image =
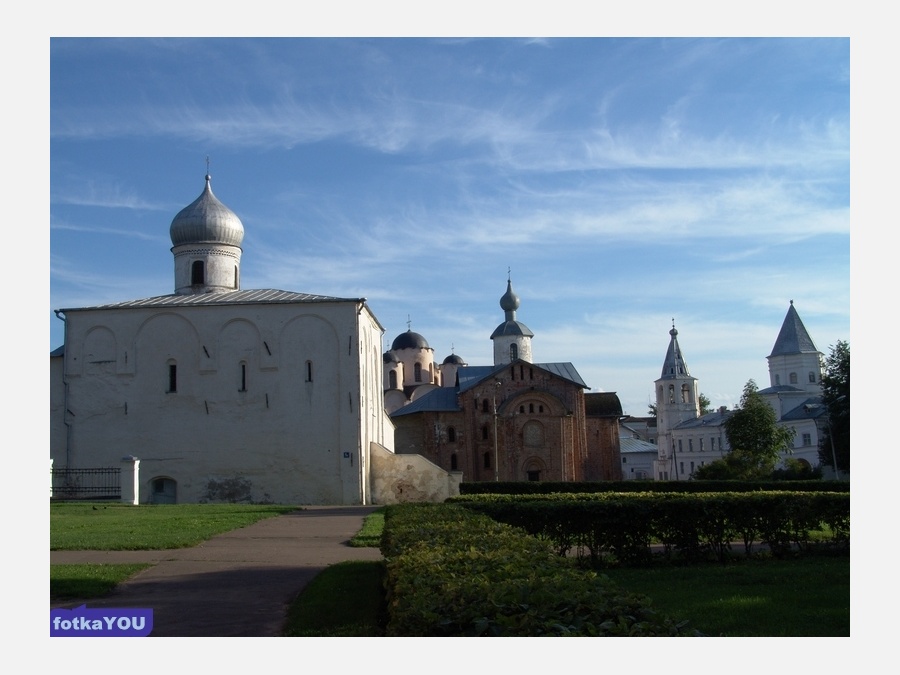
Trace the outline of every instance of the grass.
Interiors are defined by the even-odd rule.
[[[850,637],[850,556],[826,556],[822,555],[786,560],[749,560],[726,565],[710,564],[675,567],[617,569],[603,570],[621,588],[649,596],[657,609],[676,620],[687,619],[692,627],[710,636],[741,637]]]
[[[384,524],[384,509],[382,508],[369,514],[364,520],[363,526],[360,530],[350,541],[350,546],[357,547],[371,547],[376,548],[380,547],[381,537]]]
[[[765,559],[738,561],[728,565],[712,564],[611,569],[603,571],[622,588],[648,596],[662,613],[677,620],[688,620],[690,626],[710,636],[745,637],[779,637],[850,636],[850,580],[848,555],[830,556],[818,555],[786,560]],[[304,589],[291,608],[284,636],[382,636],[385,617],[383,579],[384,568],[382,562],[354,562],[330,566]],[[369,541],[371,546],[379,546],[384,514],[375,512],[368,516],[358,536],[358,542]]]
[[[295,511],[297,507],[269,505],[227,504],[135,505],[69,502],[65,503],[50,503],[50,550],[159,550],[183,548],[194,546],[218,534],[250,525],[260,520]]]
[[[57,601],[75,599],[87,599],[105,596],[111,592],[117,585],[143,570],[151,566],[150,564],[66,564],[62,565],[50,565],[50,601]]]
[[[809,556],[789,560],[749,560],[727,564],[610,569],[603,572],[624,589],[647,595],[661,612],[676,619],[687,619],[691,626],[710,636],[767,636],[850,636],[849,556]],[[51,550],[129,550],[178,548],[195,545],[209,537],[296,509],[292,507],[261,505],[176,505],[142,506],[51,503]],[[290,607],[284,636],[383,636],[384,606],[383,563],[379,561],[353,561],[330,566],[309,584]],[[51,565],[51,600],[100,597],[148,565],[90,565]],[[384,513],[379,509],[369,515],[350,545],[379,547]]]
[[[383,582],[384,566],[383,561],[350,561],[330,566],[314,578],[301,593],[290,607],[283,633],[285,637],[375,637],[384,635],[385,603]],[[362,527],[348,544],[354,547],[379,547],[384,523],[384,509],[378,509],[365,517]]]
[[[314,578],[301,593],[289,609],[283,635],[287,637],[370,637],[383,636],[385,602],[383,586],[384,565],[383,561],[348,561],[329,566]]]

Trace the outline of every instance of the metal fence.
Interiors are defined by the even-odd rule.
[[[121,499],[121,467],[109,467],[107,468],[61,469],[51,469],[52,488],[51,499],[56,500],[80,500]]]

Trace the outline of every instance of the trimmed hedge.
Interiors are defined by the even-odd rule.
[[[644,492],[689,493],[772,491],[813,492],[850,492],[850,483],[846,481],[799,480],[793,481],[751,481],[713,480],[707,481],[691,480],[689,481],[614,481],[592,482],[548,482],[532,481],[510,482],[464,482],[460,484],[460,495],[507,494],[522,495],[568,493],[601,493],[614,492],[619,493]]]
[[[732,542],[743,542],[745,556],[750,556],[754,544],[764,544],[774,556],[780,557],[792,550],[809,550],[813,545],[811,532],[827,528],[831,531],[830,546],[849,547],[850,498],[848,493],[775,492],[678,493],[626,493],[531,495],[484,495],[477,497],[455,497],[449,501],[513,526],[550,543],[558,555],[565,555],[574,550],[595,565],[608,563],[629,565],[648,563],[653,557],[651,543],[659,544],[664,558],[686,561],[715,560],[724,561],[731,555]]]
[[[624,592],[604,575],[578,569],[567,560],[557,555],[546,542],[456,504],[400,504],[386,507],[381,551],[385,555],[388,616],[386,636],[669,636],[700,634],[657,614],[646,597]]]

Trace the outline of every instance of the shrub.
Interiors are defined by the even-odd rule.
[[[697,633],[658,614],[645,597],[621,591],[607,576],[575,568],[568,559],[558,556],[548,542],[531,537],[521,530],[452,504],[440,505],[403,504],[387,507],[382,548],[386,561],[386,588],[388,615],[387,636],[673,636]]]

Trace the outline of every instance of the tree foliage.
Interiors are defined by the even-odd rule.
[[[702,416],[708,414],[711,410],[711,401],[706,395],[701,392],[699,395],[699,401],[700,415]]]
[[[839,340],[831,349],[830,353],[823,363],[823,375],[822,380],[823,400],[828,412],[828,419],[819,448],[820,462],[831,467],[834,463],[832,456],[832,440],[834,445],[834,452],[839,470],[849,472],[850,468],[850,351],[849,342]]]
[[[701,468],[698,478],[717,478],[750,479],[770,476],[774,470],[782,451],[791,449],[795,431],[778,425],[776,413],[758,392],[757,384],[751,379],[745,385],[739,408],[732,412],[724,424],[726,436],[731,449],[725,457]]]

